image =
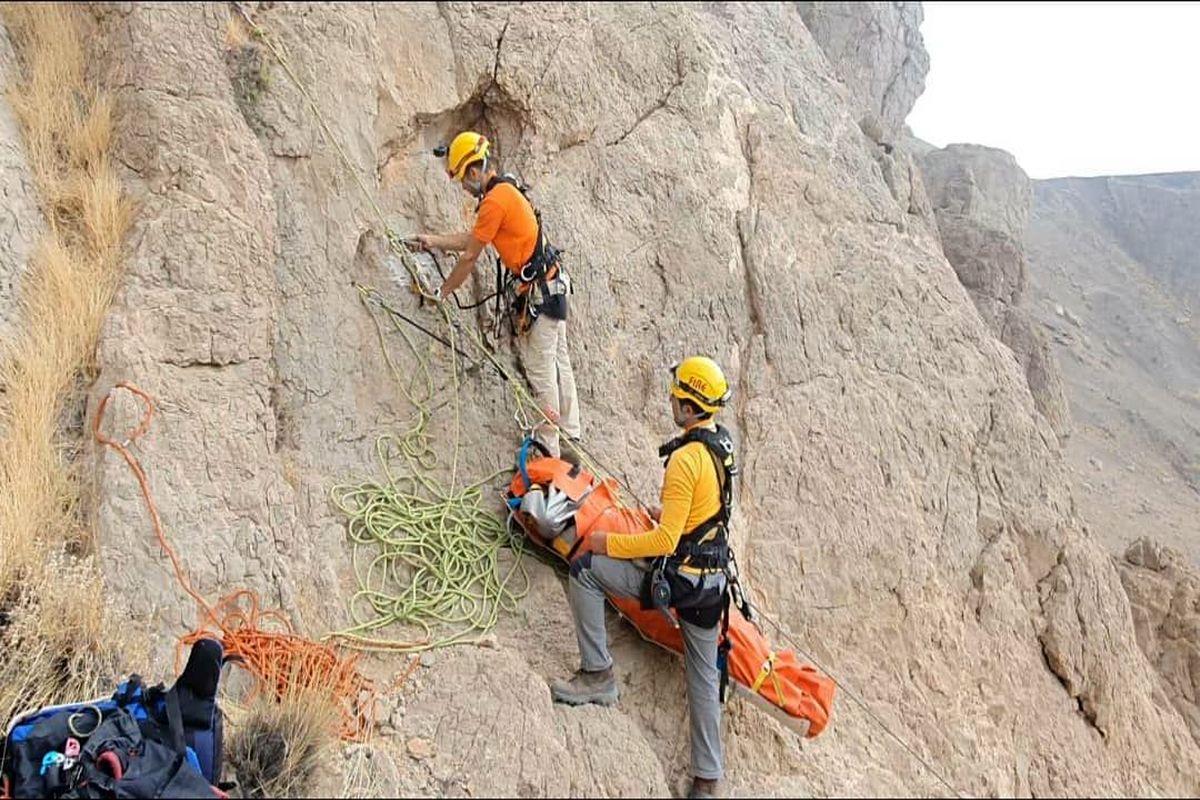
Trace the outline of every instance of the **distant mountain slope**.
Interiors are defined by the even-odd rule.
[[[1034,206],[1027,235],[1033,313],[1049,328],[1070,399],[1076,429],[1066,448],[1069,462],[1078,472],[1080,513],[1116,553],[1139,535],[1151,535],[1182,550],[1194,563],[1200,561],[1200,318],[1200,173],[1101,178],[1072,178],[1036,182]]]

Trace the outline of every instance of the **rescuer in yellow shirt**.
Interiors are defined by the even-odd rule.
[[[657,526],[644,534],[609,536],[602,530],[587,537],[571,565],[569,596],[582,666],[569,681],[557,681],[551,688],[556,703],[615,705],[618,691],[607,643],[604,613],[605,593],[641,599],[645,607],[672,608],[677,612],[684,639],[693,781],[688,797],[712,797],[722,776],[718,655],[719,623],[728,590],[728,525],[732,499],[731,478],[736,473],[732,438],[714,419],[731,395],[721,367],[709,358],[694,355],[672,368],[670,405],[681,435],[659,449],[666,462]],[[642,559],[653,559],[648,568]]]

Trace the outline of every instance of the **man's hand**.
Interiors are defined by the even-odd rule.
[[[585,538],[575,554],[574,560],[589,552],[598,555],[607,555],[607,532],[597,531]]]
[[[661,523],[662,506],[656,505],[647,509],[649,516],[657,523]]]
[[[434,246],[432,241],[435,237],[431,234],[426,234],[422,233],[410,238],[406,240],[406,244],[413,248],[426,251]]]

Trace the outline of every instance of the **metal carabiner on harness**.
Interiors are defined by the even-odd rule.
[[[651,607],[660,612],[673,628],[679,628],[679,624],[671,612],[672,596],[671,586],[665,574],[666,558],[661,557],[655,560],[646,579],[648,581],[647,590]]]
[[[757,626],[753,607],[742,588],[740,582],[736,560],[732,548],[729,548],[729,560],[725,572],[730,599],[735,607],[740,611],[747,621]]]
[[[536,257],[520,268],[519,277],[522,283],[529,284],[537,280],[541,276],[542,270],[540,266],[534,266],[540,260]],[[527,272],[532,266],[533,272]]]

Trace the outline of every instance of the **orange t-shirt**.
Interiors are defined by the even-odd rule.
[[[505,267],[516,273],[532,258],[537,242],[538,224],[532,206],[516,187],[506,183],[497,183],[484,197],[479,207],[476,222],[471,235],[485,245],[492,243]]]

